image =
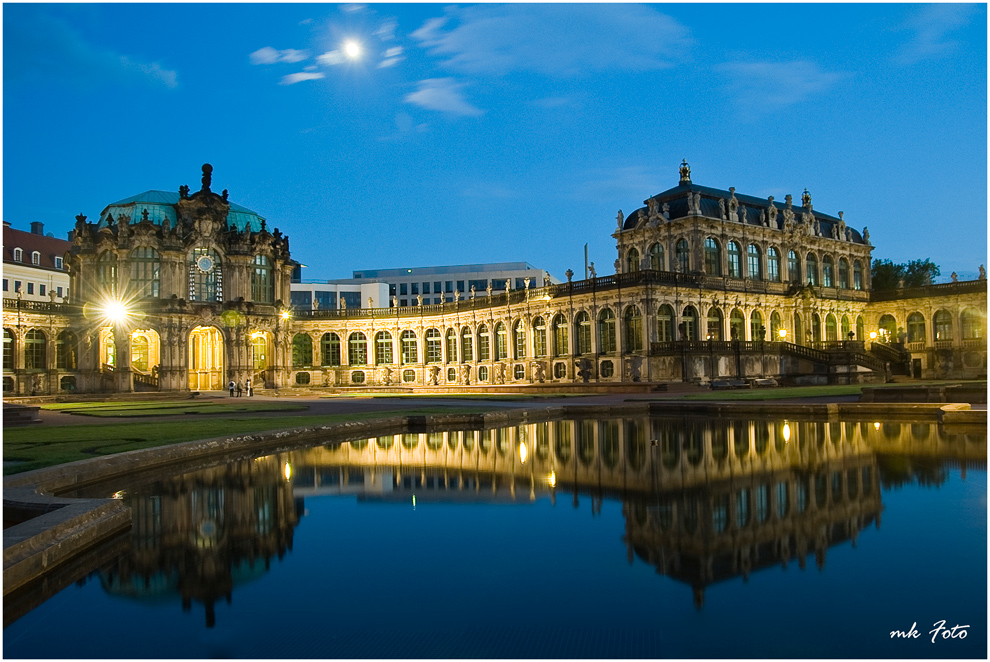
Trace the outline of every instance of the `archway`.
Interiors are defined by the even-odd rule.
[[[189,389],[194,390],[222,390],[224,386],[224,346],[222,333],[216,327],[208,326],[200,326],[195,328],[190,332],[188,345],[189,349],[188,373]]]
[[[131,353],[130,366],[133,371],[147,375],[155,374],[160,363],[160,339],[158,333],[153,329],[136,329],[131,336]]]

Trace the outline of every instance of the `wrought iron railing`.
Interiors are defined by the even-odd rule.
[[[922,287],[908,288],[871,292],[870,301],[874,302],[937,296],[942,296],[984,292],[987,292],[987,280],[973,280],[958,282],[935,284]]]

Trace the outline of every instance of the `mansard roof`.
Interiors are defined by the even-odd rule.
[[[99,226],[105,226],[110,215],[116,220],[122,213],[130,217],[131,222],[137,222],[141,220],[143,212],[147,208],[149,220],[157,225],[167,218],[173,226],[176,222],[175,206],[180,200],[180,192],[149,190],[111,203],[101,212]],[[240,205],[231,202],[227,220],[229,225],[242,229],[249,223],[252,231],[259,231],[264,218],[256,212]]]
[[[702,217],[718,219],[722,218],[719,200],[724,198],[727,210],[729,199],[734,195],[731,191],[698,185],[689,180],[649,198],[655,199],[661,211],[665,203],[669,205],[669,217],[671,221],[690,216],[688,198],[688,193],[699,193],[701,197],[700,206]],[[761,211],[769,208],[770,200],[735,192],[740,222],[754,226],[763,227],[761,220]],[[811,213],[819,221],[822,237],[831,237],[833,226],[839,224],[841,219],[812,209]],[[640,211],[645,215],[648,211],[645,206],[625,216],[622,230],[634,229],[638,225]],[[853,243],[866,244],[861,233],[847,225]],[[785,200],[774,199],[774,204],[778,212],[778,224],[782,223],[782,213],[786,206]],[[799,202],[791,205],[796,218],[807,211]]]

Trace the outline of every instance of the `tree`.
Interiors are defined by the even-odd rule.
[[[872,289],[875,291],[884,291],[897,289],[900,282],[905,277],[906,266],[902,264],[896,264],[889,260],[874,259],[871,268],[871,277]]]
[[[927,258],[923,260],[914,260],[907,263],[904,278],[904,283],[905,287],[920,287],[933,284],[934,278],[940,275],[940,270],[939,266],[933,263]]]
[[[877,291],[883,291],[894,290],[900,287],[920,287],[933,284],[935,277],[940,276],[940,268],[927,258],[923,260],[919,259],[903,264],[894,263],[890,260],[875,259],[872,264],[871,270],[872,290]]]

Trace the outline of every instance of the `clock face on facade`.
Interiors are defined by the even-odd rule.
[[[203,255],[198,258],[196,262],[198,269],[202,272],[206,273],[212,270],[214,266],[214,262],[213,258],[207,255]]]

